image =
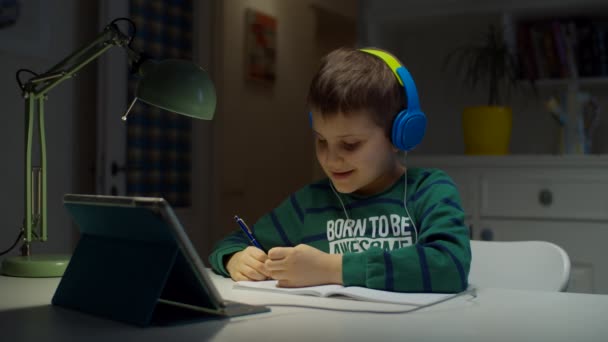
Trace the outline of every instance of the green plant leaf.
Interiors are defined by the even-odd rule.
[[[503,102],[511,94],[511,90],[515,89],[520,85],[519,74],[519,66],[517,58],[510,50],[508,45],[504,39],[504,29],[490,24],[487,30],[469,44],[455,49],[447,54],[442,64],[442,70],[456,69],[464,84],[471,89],[486,87],[488,105],[494,105]]]

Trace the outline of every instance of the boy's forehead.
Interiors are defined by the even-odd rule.
[[[319,113],[313,113],[313,129],[316,133],[326,137],[362,136],[369,135],[374,130],[379,128],[373,121],[368,113],[359,112],[344,113],[340,112],[332,115],[322,115]]]

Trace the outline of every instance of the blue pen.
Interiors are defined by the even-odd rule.
[[[236,221],[239,225],[240,227],[247,236],[251,243],[256,247],[262,250],[264,250],[262,246],[260,244],[255,238],[253,234],[249,228],[243,220],[236,215],[234,217]]]

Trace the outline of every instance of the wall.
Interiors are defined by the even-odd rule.
[[[217,41],[214,58],[218,91],[218,113],[213,123],[214,139],[213,176],[214,188],[213,207],[214,219],[209,238],[213,242],[237,227],[232,218],[236,213],[252,224],[262,215],[277,205],[288,195],[313,179],[314,156],[305,103],[309,83],[319,63],[317,43],[315,37],[316,18],[318,9],[352,15],[356,12],[355,1],[340,1],[328,3],[321,1],[304,0],[298,1],[229,0],[221,2],[217,14],[222,19],[216,32]],[[256,9],[277,18],[277,79],[272,87],[246,81],[244,69],[244,21],[246,8]]]
[[[44,72],[82,44],[84,37],[96,23],[95,19],[85,21],[81,19],[90,15],[92,6],[87,2],[64,0],[59,7],[45,1],[23,1],[22,13],[26,18],[32,16],[33,31],[18,29],[17,33],[6,30],[0,30],[0,81],[0,93],[2,97],[2,114],[0,154],[3,159],[0,171],[0,188],[2,192],[0,200],[0,250],[6,249],[14,241],[21,226],[24,214],[24,103],[14,77],[16,69],[27,68],[37,72]],[[90,165],[81,158],[87,153],[87,143],[74,144],[74,124],[78,122],[77,115],[84,117],[94,115],[86,102],[91,99],[90,87],[91,73],[84,69],[81,76],[73,80],[67,80],[49,93],[45,108],[48,169],[48,215],[49,239],[47,243],[33,245],[33,252],[70,252],[74,244],[74,230],[62,204],[63,194],[75,190],[87,182],[83,177],[75,177],[73,166],[76,159],[83,165]],[[17,254],[18,248],[10,254]],[[27,79],[25,72],[21,78]]]
[[[316,164],[305,109],[305,98],[309,81],[317,67],[320,56],[342,41],[346,24],[353,24],[356,13],[355,0],[332,1],[294,0],[284,1],[206,0],[196,2],[195,10],[197,62],[210,71],[218,90],[218,107],[215,120],[210,122],[197,121],[193,122],[193,207],[177,212],[203,259],[215,240],[235,227],[231,216],[238,213],[252,223],[290,193],[312,179]],[[0,173],[0,187],[4,195],[0,199],[0,249],[5,249],[14,241],[23,218],[23,126],[23,101],[13,76],[17,69],[26,67],[38,72],[47,70],[68,54],[90,40],[99,30],[98,9],[100,3],[65,0],[60,7],[40,0],[45,20],[35,18],[48,34],[48,38],[24,42],[19,50],[8,43],[0,30],[0,69],[5,77],[0,80],[0,91],[3,95],[3,112],[0,133],[4,142],[0,147],[4,160]],[[96,80],[96,67],[93,63],[81,71],[78,76],[63,83],[50,93],[46,106],[46,118],[49,170],[49,243],[34,245],[34,252],[71,252],[78,234],[62,206],[62,195],[69,192],[92,193],[96,192],[94,177],[96,138],[95,102],[107,101],[97,97]],[[278,20],[278,78],[273,88],[245,82],[243,66],[244,50],[244,10],[248,6],[276,16]],[[325,32],[317,32],[318,19]],[[104,139],[113,139],[111,134]]]
[[[207,237],[207,232],[212,222],[211,212],[212,188],[213,181],[211,177],[212,159],[213,121],[192,120],[192,133],[192,204],[190,208],[175,210],[189,236],[201,257],[205,259],[212,241]],[[193,2],[195,12],[193,20],[194,30],[193,38],[195,42],[193,47],[194,58],[197,63],[210,73],[212,79],[214,80],[218,77],[215,72],[213,58],[213,44],[216,39],[212,29],[218,19],[215,15],[217,9],[216,0],[198,0]]]

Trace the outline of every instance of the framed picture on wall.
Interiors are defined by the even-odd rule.
[[[246,23],[246,33],[245,64],[246,78],[251,80],[264,82],[269,84],[273,84],[276,78],[276,49],[277,22],[276,18],[252,9],[247,9],[245,17]]]

